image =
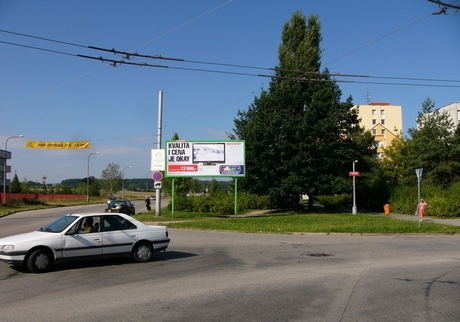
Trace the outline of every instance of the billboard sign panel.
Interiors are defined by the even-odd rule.
[[[164,171],[165,169],[165,162],[164,164],[165,158],[165,150],[163,149],[152,149],[151,152],[151,171]]]
[[[90,141],[82,141],[68,142],[46,141],[31,141],[27,140],[26,143],[26,148],[52,149],[89,149],[91,146]]]
[[[166,177],[204,177],[208,176],[215,177],[243,177],[246,175],[245,158],[245,142],[233,140],[229,141],[190,141],[179,140],[175,141],[166,141],[166,154],[165,158],[166,166]]]

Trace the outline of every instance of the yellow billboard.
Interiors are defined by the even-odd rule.
[[[26,148],[50,149],[85,149],[90,148],[90,141],[84,141],[68,142],[46,141],[28,141],[27,139],[26,144]]]

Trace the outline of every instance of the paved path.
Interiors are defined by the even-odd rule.
[[[446,219],[441,218],[429,217],[425,216],[424,218],[424,222],[432,222],[440,224],[445,224],[457,226],[460,226],[460,218],[456,218]],[[389,217],[399,219],[417,221],[419,220],[419,217],[414,215],[396,214],[390,213]],[[375,214],[378,215],[384,216],[384,214],[382,213]]]

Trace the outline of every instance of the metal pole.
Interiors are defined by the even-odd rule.
[[[148,183],[149,179],[152,179],[150,178],[149,177],[149,173],[153,171],[148,171],[146,174],[146,193],[148,193]]]
[[[87,166],[87,202],[89,202],[89,168],[90,170],[89,165],[90,156],[92,155],[99,154],[99,152],[94,152],[96,153],[91,153],[88,155]]]
[[[423,172],[423,168],[417,168],[419,169],[415,169],[417,177],[418,183],[418,193],[417,210],[417,214],[419,215],[419,219],[421,219],[420,216],[420,204],[421,196],[420,189],[421,191],[420,185],[422,177]],[[419,228],[421,225],[421,220],[419,220]]]
[[[9,139],[16,138],[22,138],[23,136],[24,135],[20,135],[16,136],[8,137],[5,142],[4,162],[3,175],[3,194],[4,198],[3,203],[6,203],[6,185],[7,167],[7,144]]]
[[[157,149],[161,149],[162,129],[162,118],[163,98],[163,92],[159,90],[158,114],[158,129],[157,134],[158,132],[157,141]],[[157,188],[156,191],[156,195],[155,212],[156,216],[161,216],[161,189]]]
[[[234,217],[237,218],[238,207],[237,200],[237,179],[235,176],[234,181]]]
[[[125,169],[130,168],[132,167],[130,166],[123,168],[122,175],[123,173],[122,178],[122,199],[124,199],[124,173]]]
[[[353,201],[352,214],[357,214],[356,199],[355,184],[355,180],[356,176],[354,175],[355,171],[355,163],[359,161],[355,160],[353,162]]]

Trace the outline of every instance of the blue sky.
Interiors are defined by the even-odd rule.
[[[16,171],[18,178],[41,182],[44,175],[49,183],[59,183],[62,179],[86,177],[88,154],[101,152],[90,157],[90,175],[99,177],[109,163],[114,162],[125,169],[125,178],[145,178],[150,176],[150,150],[157,147],[159,91],[163,91],[162,145],[176,133],[185,140],[227,140],[226,131],[231,133],[238,110],[246,110],[263,88],[267,88],[270,80],[260,76],[276,65],[283,24],[289,21],[294,11],[299,10],[307,17],[313,13],[318,14],[322,27],[322,68],[327,67],[332,73],[372,76],[364,78],[338,77],[339,83],[344,100],[351,95],[355,104],[366,104],[367,100],[402,105],[404,134],[411,127],[415,127],[415,119],[425,98],[429,97],[440,107],[460,100],[460,76],[459,52],[460,13],[448,9],[447,15],[431,15],[439,6],[425,0],[400,1],[334,0],[200,0],[138,1],[98,0],[59,1],[55,0],[2,0],[0,7],[0,149],[8,137],[22,134],[25,138],[8,140],[8,149],[13,153],[11,178]],[[118,60],[122,57],[106,52],[91,50],[86,46],[91,46],[149,55],[184,59],[184,62],[143,59],[132,60],[170,67],[158,68],[123,65],[115,67],[97,60],[81,58],[77,54]],[[91,141],[91,149],[75,150],[25,149],[25,140],[38,141]],[[17,35],[10,32],[54,40],[50,41]],[[37,47],[48,51],[28,48],[23,46]],[[260,68],[239,68],[234,65]],[[423,84],[429,86],[416,86],[407,84]],[[450,80],[454,82],[442,82],[434,80]]]

